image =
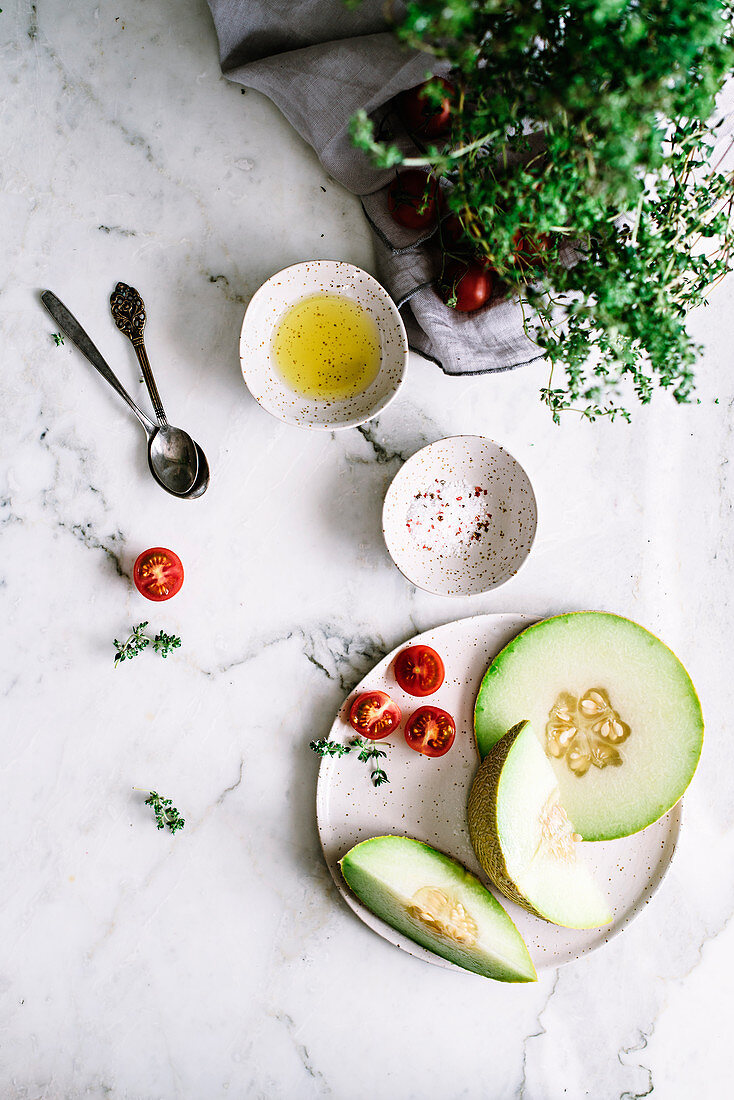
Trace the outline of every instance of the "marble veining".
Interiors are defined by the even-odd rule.
[[[0,411],[1,805],[0,932],[0,1096],[5,1100],[205,1100],[334,1097],[344,1100],[620,1100],[725,1096],[730,1083],[729,1029],[734,933],[730,605],[734,511],[731,454],[734,419],[732,279],[719,286],[691,326],[705,348],[696,403],[680,408],[662,394],[625,424],[552,423],[537,399],[548,373],[542,362],[496,377],[449,378],[414,355],[396,402],[361,428],[315,435],[278,423],[259,408],[243,387],[236,348],[244,307],[273,272],[308,258],[341,259],[374,271],[371,237],[357,200],[333,182],[270,103],[223,80],[205,0],[132,0],[122,9],[94,0],[4,0],[0,14],[0,82],[4,140],[0,195],[0,328],[3,350]],[[702,699],[707,728],[703,760],[685,802],[680,843],[669,875],[642,915],[607,946],[520,989],[420,964],[374,935],[341,902],[321,855],[313,816],[317,760],[307,742],[326,733],[345,695],[384,654],[415,633],[464,615],[507,610],[542,616],[578,607],[626,613],[663,637],[687,665]],[[540,509],[537,541],[519,576],[481,598],[448,600],[416,590],[391,565],[381,537],[381,501],[401,462],[442,435],[489,435],[519,459],[532,481]],[[170,499],[150,481],[140,425],[67,342],[58,348],[38,295],[47,286],[70,306],[134,396],[146,400],[135,357],[109,316],[108,294],[120,278],[138,287],[148,306],[146,342],[166,408],[204,447],[213,470],[210,491],[197,503]],[[130,586],[139,550],[162,543],[185,561],[186,585],[170,604],[149,605]],[[149,652],[114,669],[112,640],[142,620],[182,636],[182,647],[164,661]],[[181,834],[158,832],[143,798],[150,787],[172,798],[187,821]]]

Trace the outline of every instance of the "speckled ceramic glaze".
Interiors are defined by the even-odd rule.
[[[244,317],[240,341],[240,358],[243,377],[250,391],[263,408],[286,423],[307,429],[330,430],[354,427],[377,415],[394,397],[404,377],[408,354],[407,339],[403,322],[394,303],[382,286],[370,275],[354,265],[340,261],[314,260],[293,265],[272,276],[252,297]],[[294,304],[310,296],[325,293],[341,295],[361,305],[375,321],[379,333],[381,361],[379,372],[367,389],[344,400],[321,400],[305,397],[290,389],[280,374],[272,354],[273,334],[284,315]]]
[[[374,836],[392,834],[414,837],[458,859],[489,886],[472,850],[468,832],[466,807],[470,786],[479,762],[473,732],[473,706],[483,676],[491,660],[532,619],[520,614],[493,614],[460,620],[421,634],[412,641],[433,646],[443,657],[446,673],[444,684],[429,701],[451,713],[456,721],[457,739],[447,756],[430,760],[408,748],[401,727],[380,745],[387,748],[387,759],[382,762],[391,783],[372,787],[367,766],[352,754],[340,759],[326,758],[321,762],[317,800],[318,827],[325,858],[339,891],[356,914],[381,936],[407,952],[442,967],[456,969],[454,965],[423,949],[372,914],[347,888],[337,862],[354,844]],[[680,804],[659,821],[633,836],[614,841],[584,844],[585,859],[610,902],[614,920],[604,928],[588,930],[562,928],[536,918],[501,895],[497,895],[519,929],[538,969],[558,966],[605,944],[623,929],[644,908],[668,869],[679,833],[681,814]],[[423,702],[403,693],[394,679],[393,662],[402,645],[377,664],[345,702],[328,736],[342,742],[354,734],[348,722],[349,707],[357,693],[370,689],[386,690],[401,707],[404,719]]]
[[[516,459],[495,442],[479,436],[456,436],[440,440],[424,448],[411,457],[395,476],[387,492],[383,509],[383,531],[388,550],[395,563],[408,580],[420,588],[439,595],[463,597],[488,591],[504,583],[515,575],[530,552],[537,528],[537,505],[529,478]],[[409,525],[410,510],[417,496],[434,487],[437,480],[466,482],[487,491],[486,502],[492,521],[475,541],[452,552],[424,547],[424,540]]]

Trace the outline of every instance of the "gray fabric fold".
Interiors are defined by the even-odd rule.
[[[352,147],[348,132],[350,119],[360,107],[374,117],[395,95],[424,81],[428,73],[442,71],[431,56],[403,48],[388,28],[386,7],[399,15],[396,5],[386,5],[383,0],[365,0],[352,10],[340,0],[209,0],[218,38],[222,71],[227,78],[267,95],[313,149],[330,175],[363,199],[363,207],[376,234],[377,276],[400,306],[412,346],[435,362],[448,374],[480,373],[511,369],[541,356],[543,351],[526,335],[520,302],[497,296],[488,305],[471,314],[459,314],[443,304],[431,285],[441,265],[436,247],[424,234],[413,233],[396,224],[388,213],[385,190],[395,171],[374,169],[364,154]]]

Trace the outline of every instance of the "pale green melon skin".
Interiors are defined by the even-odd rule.
[[[584,777],[573,776],[564,760],[551,760],[560,788],[562,802],[576,830],[587,841],[603,841],[633,834],[656,821],[679,801],[694,775],[703,745],[703,713],[693,685],[681,662],[659,639],[629,619],[603,612],[576,612],[547,619],[524,630],[496,656],[485,675],[475,704],[475,734],[482,759],[505,732],[523,718],[530,720],[543,746],[549,711],[560,691],[567,690],[577,695],[598,687],[608,690],[612,704],[633,732],[619,748],[624,761],[621,767],[590,768]]]
[[[454,859],[417,840],[395,836],[382,836],[363,841],[351,849],[340,861],[341,871],[349,887],[375,915],[418,944],[462,968],[487,978],[512,983],[537,981],[537,975],[526,945],[511,919],[500,904],[476,877]],[[408,914],[407,909],[410,900],[421,886],[435,887],[449,891],[460,900],[480,926],[481,940],[474,947],[451,942],[433,933],[423,924]]]
[[[536,916],[543,916],[518,890],[508,874],[501,846],[497,841],[498,834],[497,805],[498,788],[503,768],[517,736],[527,724],[524,720],[509,730],[488,755],[476,775],[471,788],[468,804],[468,823],[471,842],[481,866],[492,881],[506,897]]]
[[[557,794],[554,774],[528,722],[522,721],[509,730],[485,757],[473,781],[468,804],[468,820],[470,836],[477,858],[490,879],[508,898],[534,915],[555,924],[582,929],[599,927],[613,920],[609,905],[577,853],[571,861],[546,856],[542,860],[544,867],[540,877],[530,869],[535,868],[540,838],[540,823],[536,815],[548,798]],[[512,876],[511,866],[516,868],[518,881]],[[539,881],[546,883],[538,889]]]

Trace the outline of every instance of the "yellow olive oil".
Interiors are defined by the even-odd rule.
[[[273,338],[273,357],[286,384],[300,396],[325,400],[345,400],[366,390],[378,374],[381,359],[379,330],[372,316],[356,302],[340,295],[324,293],[307,297],[289,308],[276,328]]]

